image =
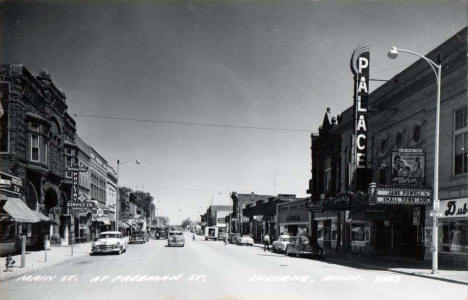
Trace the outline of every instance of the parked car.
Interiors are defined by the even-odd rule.
[[[234,233],[230,235],[229,239],[230,243],[237,244],[238,240],[242,239],[241,238],[241,235],[238,233]]]
[[[290,243],[295,241],[295,237],[294,237],[287,235],[282,235],[277,239],[279,240],[273,241],[272,246],[273,251],[276,252],[286,252],[287,245]]]
[[[106,253],[116,253],[120,254],[127,251],[128,239],[122,236],[122,233],[117,231],[107,231],[101,233],[97,241],[92,243],[92,246],[90,254],[91,255]]]
[[[135,232],[134,231],[130,237],[129,243],[131,244],[142,243],[146,243],[148,240],[148,238],[145,232],[139,231]]]
[[[254,241],[252,237],[249,235],[243,235],[237,239],[237,245],[248,245],[252,246],[254,245]]]
[[[184,247],[185,241],[184,235],[182,231],[174,230],[168,232],[168,246],[170,247],[175,246],[179,246]]]
[[[302,256],[300,255],[315,257],[323,258],[325,256],[325,252],[321,247],[317,245],[313,246],[310,245],[310,242],[308,238],[304,236],[297,236],[294,241],[289,243],[286,248],[286,255],[291,256],[295,255],[297,257]]]

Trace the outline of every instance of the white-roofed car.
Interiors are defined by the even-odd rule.
[[[170,247],[175,246],[179,246],[184,247],[185,242],[185,238],[183,232],[178,230],[170,230],[168,234],[168,246]]]
[[[98,240],[92,243],[90,255],[100,254],[107,253],[116,253],[120,254],[127,251],[128,239],[122,236],[122,233],[118,231],[106,231],[101,233]]]
[[[252,237],[249,235],[243,235],[239,237],[238,237],[237,241],[237,245],[248,245],[252,246],[254,245],[254,241]]]
[[[280,235],[278,239],[278,240],[272,242],[272,248],[274,252],[286,252],[287,245],[290,243],[295,241],[295,237],[294,237],[287,235]]]

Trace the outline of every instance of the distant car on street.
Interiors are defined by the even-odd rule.
[[[148,238],[145,232],[141,231],[138,231],[131,234],[129,241],[130,244],[145,243],[148,241]]]
[[[205,240],[213,239],[213,240],[217,241],[218,237],[218,227],[212,226],[210,227],[206,227],[205,230],[205,235],[204,233]]]
[[[92,246],[90,254],[91,255],[107,253],[116,253],[120,254],[127,251],[128,239],[122,236],[122,233],[117,231],[107,231],[101,233],[97,241],[92,243]]]
[[[174,231],[169,231],[168,236],[168,246],[170,247],[175,246],[179,246],[184,247],[185,243],[185,238],[183,232],[178,230],[172,230]]]
[[[295,237],[292,237],[288,235],[282,235],[277,239],[279,240],[273,241],[272,246],[273,251],[276,252],[286,252],[287,245],[290,243],[295,241]]]
[[[299,257],[300,256],[306,256],[323,258],[325,255],[325,253],[323,249],[317,245],[313,247],[313,246],[310,245],[310,242],[308,238],[304,236],[297,236],[294,241],[288,244],[286,250],[286,255]]]
[[[164,227],[162,226],[158,226],[160,227],[156,227],[155,232],[155,238],[158,239],[166,239],[167,237],[167,233]]]
[[[249,235],[241,235],[237,240],[237,245],[248,245],[252,246],[254,245],[254,241],[252,237]]]

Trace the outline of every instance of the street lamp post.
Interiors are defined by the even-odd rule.
[[[116,202],[117,200],[115,214],[116,215],[115,219],[115,223],[116,231],[120,231],[119,228],[119,210],[120,198],[119,181],[120,169],[120,165],[130,162],[131,161],[120,162],[120,160],[117,160],[117,193]],[[137,165],[141,164],[142,163],[138,160],[135,161]]]
[[[392,47],[388,53],[388,57],[393,59],[397,57],[400,52],[416,55],[426,61],[431,67],[436,77],[437,83],[436,117],[435,130],[434,162],[434,171],[433,194],[433,219],[432,226],[433,224],[432,237],[432,273],[434,274],[438,273],[438,217],[437,212],[440,206],[438,197],[439,169],[439,133],[441,89],[441,73],[442,65],[436,63],[430,59],[416,52],[395,47]]]

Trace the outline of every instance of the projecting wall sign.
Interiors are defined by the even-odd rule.
[[[367,117],[368,105],[369,83],[370,45],[359,45],[354,51],[351,58],[351,69],[354,74],[355,87],[354,90],[354,122],[355,156],[355,165],[356,169],[363,169],[367,168],[367,138],[368,130],[367,126],[368,124]]]

